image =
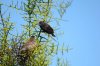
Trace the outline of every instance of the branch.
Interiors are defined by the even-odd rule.
[[[2,10],[1,5],[0,3],[0,13],[1,21],[4,28],[4,24],[2,12],[1,8]]]

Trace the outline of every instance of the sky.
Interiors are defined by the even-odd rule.
[[[60,28],[61,28],[60,30],[64,31],[64,35],[60,37],[59,36],[60,42],[64,42],[65,44],[70,46],[70,47],[74,49],[70,50],[68,54],[67,53],[67,58],[69,62],[70,66],[100,66],[100,50],[99,52],[100,48],[100,17],[99,19],[100,15],[100,0],[73,0],[73,1],[71,5],[67,10],[63,17],[63,19],[67,20],[69,21],[63,22],[62,21]],[[20,17],[16,17],[18,18],[15,18],[17,23],[18,22],[23,23],[23,20],[20,19]],[[19,26],[21,25],[16,25],[19,27],[21,27]],[[7,1],[5,0],[4,0],[5,2]],[[18,16],[20,15],[15,15]],[[22,28],[20,28],[18,28],[20,29]]]
[[[64,36],[62,37],[65,37],[61,40],[63,41],[67,44],[69,44],[69,46],[73,48],[70,52],[69,50],[68,57],[66,58],[68,58],[70,66],[100,66],[100,17],[99,19],[100,15],[100,0],[73,0],[73,1],[70,7],[68,8],[66,13],[63,18],[68,20],[68,22],[62,24],[62,28],[64,31]]]

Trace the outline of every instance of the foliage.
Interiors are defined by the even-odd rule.
[[[56,56],[59,51],[59,45],[57,41],[57,40],[50,35],[48,35],[42,32],[38,25],[38,23],[41,19],[42,20],[48,23],[55,22],[54,25],[55,23],[60,21],[63,15],[66,11],[66,8],[70,7],[71,1],[62,0],[27,0],[19,2],[20,1],[12,1],[14,0],[10,1],[10,4],[5,4],[4,2],[0,1],[0,66],[48,66],[52,64],[52,62],[51,62],[54,56]],[[28,38],[33,35],[36,36],[36,40],[38,45],[40,46],[36,47],[34,51],[30,52],[29,53],[28,59],[22,60],[23,59],[20,55],[20,50],[22,46],[28,39]],[[14,23],[11,19],[11,12],[8,13],[7,11],[4,12],[2,7],[5,7],[9,9],[18,11],[18,12],[22,17],[23,18],[25,23],[20,26],[24,27],[21,29],[23,29],[21,33],[17,33],[15,29],[16,28]],[[63,59],[63,62],[59,62],[62,61],[58,58],[57,62],[57,66],[67,66],[67,61],[66,63]],[[61,52],[63,55],[64,50],[67,50],[68,52],[68,48],[64,48],[64,43],[62,46]],[[59,17],[56,17],[54,13],[58,13],[57,12],[59,13]],[[57,27],[54,28],[57,29]],[[16,32],[16,34],[13,33]],[[16,15],[15,17],[17,18]],[[64,61],[64,65],[63,63]],[[55,12],[52,12],[53,11]]]

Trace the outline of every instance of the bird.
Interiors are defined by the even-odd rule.
[[[20,52],[18,56],[20,60],[19,59],[19,64],[24,65],[27,60],[29,59],[30,55],[32,55],[33,51],[37,48],[38,45],[36,41],[35,36],[31,36],[28,41],[24,44],[20,50]]]
[[[43,21],[40,21],[39,24],[40,28],[44,31],[42,32],[45,32],[52,35],[54,37],[55,37],[53,28],[48,24]]]
[[[35,36],[31,36],[29,40],[22,46],[21,51],[29,51],[34,50],[37,45],[36,43]]]

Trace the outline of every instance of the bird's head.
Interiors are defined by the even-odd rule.
[[[30,39],[30,41],[33,41],[35,38],[35,36],[31,36]]]
[[[31,36],[31,38],[35,38],[35,36]]]
[[[40,20],[39,25],[43,25],[44,23],[45,22],[41,21]]]

